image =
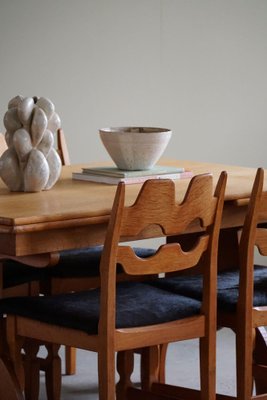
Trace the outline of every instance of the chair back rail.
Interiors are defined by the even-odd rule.
[[[204,275],[204,284],[206,288],[203,298],[203,306],[208,313],[209,307],[209,300],[216,290],[216,270],[218,238],[224,200],[224,194],[226,183],[226,173],[222,172],[214,194],[213,190],[212,176],[208,174],[195,176],[190,183],[182,204],[177,204],[175,200],[175,183],[170,180],[150,180],[145,182],[133,206],[124,207],[125,193],[125,183],[120,183],[117,189],[100,265],[101,277],[101,285],[104,289],[101,293],[101,309],[105,310],[101,315],[100,324],[105,332],[115,327],[116,266],[121,265],[129,275],[157,274],[163,272],[178,271],[182,269],[194,267],[203,255],[205,259],[203,271]],[[183,232],[190,223],[196,219],[200,221],[203,232],[196,245],[184,252],[179,244],[179,240],[174,243],[162,245],[154,256],[141,259],[137,257],[129,246],[120,244],[120,236],[129,236],[137,239],[141,231],[150,225],[159,225],[164,233],[169,236],[174,235],[178,238],[176,233]],[[104,329],[101,321],[106,321]]]
[[[262,193],[263,188],[264,172],[263,168],[258,168],[252,190],[247,213],[242,230],[239,249],[240,280],[239,285],[238,312],[245,317],[246,322],[251,326],[252,320],[252,313],[251,311],[253,306],[254,288],[253,290],[254,282],[254,253],[255,247],[259,246],[262,252],[266,251],[267,240],[265,244],[263,239],[267,239],[266,231],[262,228],[257,228],[260,214],[260,210],[265,208],[265,204],[267,199],[266,194]]]
[[[156,180],[147,181],[133,206],[126,208],[123,214],[123,219],[121,227],[121,236],[131,236],[138,235],[147,226],[151,224],[160,226],[165,235],[169,235],[178,234],[185,231],[188,226],[195,220],[200,220],[201,225],[205,227],[210,224],[213,219],[215,206],[217,202],[213,196],[212,176],[208,174],[204,176],[200,175],[193,178],[189,185],[189,187],[182,203],[178,205],[175,201],[175,183],[170,180],[165,180],[160,183]],[[203,182],[205,182],[206,192],[201,194],[199,193],[203,187]]]

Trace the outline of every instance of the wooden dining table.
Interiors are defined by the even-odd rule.
[[[87,165],[78,165],[64,166],[59,180],[51,190],[34,193],[12,192],[1,182],[0,187],[0,259],[15,259],[37,267],[44,267],[50,264],[54,254],[65,249],[76,249],[94,245],[103,244],[115,193],[117,186],[72,179],[72,172],[78,172]],[[226,171],[228,175],[222,224],[222,242],[228,242],[235,237],[237,228],[242,226],[251,190],[257,169],[238,166],[194,161],[162,159],[159,164],[183,167],[194,174],[211,173],[214,178],[214,188],[221,171]],[[181,179],[175,181],[177,201],[182,201],[189,183],[189,179]],[[128,206],[133,203],[140,188],[141,184],[126,185],[126,202]],[[9,368],[4,372],[3,363],[0,367],[0,375],[9,372]],[[264,189],[267,190],[267,172],[265,176]],[[186,233],[191,233],[195,230],[193,225]],[[152,236],[158,237],[159,233],[156,229]],[[142,238],[146,238],[146,233],[142,232]],[[93,163],[89,166],[96,166],[100,163]],[[228,251],[230,260],[233,253]],[[223,256],[224,264],[228,258]],[[132,238],[122,238],[122,240],[129,240]]]

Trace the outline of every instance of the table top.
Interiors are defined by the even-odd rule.
[[[100,222],[102,217],[104,222],[110,213],[116,189],[116,185],[111,185],[89,182],[74,180],[71,177],[73,171],[80,171],[84,165],[63,166],[60,180],[56,184],[51,190],[34,193],[10,192],[6,186],[2,183],[0,185],[0,232],[29,230],[31,225],[33,231],[40,224],[56,224],[66,226],[67,220],[71,224],[78,219],[91,218],[92,222],[96,219]],[[192,170],[194,174],[205,173],[212,173],[214,177],[214,185],[215,185],[221,171],[224,170],[228,172],[228,177],[225,200],[234,200],[248,198],[251,190],[256,171],[256,168],[249,168],[219,164],[192,161],[166,160],[162,160],[159,164],[182,166],[187,169]],[[178,202],[182,200],[190,179],[176,180],[175,182],[177,190],[176,193]],[[140,184],[127,185],[126,196],[126,202],[128,205],[132,204],[140,187]],[[265,187],[267,190],[267,173],[266,175]]]

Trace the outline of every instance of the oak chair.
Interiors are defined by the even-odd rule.
[[[41,279],[41,292],[47,294],[55,294],[64,293],[72,291],[79,291],[99,287],[100,285],[100,262],[103,246],[90,246],[92,247],[75,250],[68,250],[60,252],[59,256],[59,260],[55,266],[46,271],[45,279]],[[62,161],[62,165],[70,165],[70,158],[68,148],[63,130],[59,129],[57,132],[57,149]],[[65,371],[66,375],[71,375],[76,373],[76,349],[73,347],[66,346],[65,353]],[[155,253],[154,249],[138,247],[140,248],[135,248],[135,252],[138,256],[147,257]],[[118,281],[127,279],[126,275],[122,273],[123,271],[119,267],[117,278]]]
[[[0,282],[4,282],[0,287],[0,297],[21,296],[36,295],[40,292],[44,294],[54,294],[75,291],[98,287],[100,283],[99,267],[102,250],[102,246],[93,246],[77,250],[71,250],[63,251],[58,254],[59,259],[54,258],[50,264],[58,264],[53,267],[51,265],[49,269],[37,268],[27,265],[27,259],[24,264],[10,260],[4,260],[0,265]],[[70,158],[66,139],[62,129],[58,129],[57,134],[57,150],[63,165],[70,165]],[[65,371],[66,375],[71,375],[76,373],[76,349],[68,346],[65,349]],[[154,250],[150,248],[135,248],[136,254],[144,257],[153,254]],[[7,146],[4,135],[0,133],[0,156],[7,148]],[[118,280],[125,280],[125,275],[121,273],[118,276]],[[59,369],[59,360],[57,357],[54,361]],[[43,365],[41,368],[45,369],[45,362],[40,360]],[[33,375],[29,381],[35,381]],[[54,349],[48,348],[48,352]],[[48,378],[46,384],[49,385]],[[35,370],[32,374],[36,374]]]
[[[216,281],[217,273],[216,269],[217,249],[226,180],[226,174],[222,173],[214,194],[212,176],[208,174],[196,176],[190,182],[183,202],[179,204],[175,202],[175,185],[173,181],[165,180],[151,180],[144,183],[134,205],[125,208],[125,184],[118,185],[101,259],[100,270],[101,288],[87,291],[40,297],[9,298],[0,302],[0,310],[8,314],[7,323],[9,345],[11,357],[16,368],[16,375],[23,388],[23,369],[21,365],[21,343],[29,338],[91,350],[98,352],[99,394],[100,400],[115,400],[115,352],[119,351],[122,366],[124,361],[126,368],[117,387],[117,399],[147,398],[152,393],[170,391],[181,396],[185,389],[157,384],[157,370],[150,380],[150,385],[145,392],[132,387],[130,380],[130,359],[134,350],[143,347],[153,348],[163,343],[200,337],[201,371],[201,399],[215,400]],[[203,257],[204,293],[203,302],[156,288],[145,281],[133,281],[117,282],[116,275],[117,265],[121,266],[128,275],[149,276],[156,274],[192,268],[198,261]],[[202,235],[198,242],[191,250],[184,252],[178,243],[162,245],[154,255],[144,258],[137,257],[130,245],[120,245],[120,237],[127,237],[138,241],[141,232],[146,232],[146,237],[157,235],[176,235],[185,230],[191,223],[196,224],[198,229],[202,229]],[[158,399],[171,397],[158,395]],[[59,390],[54,390],[57,394],[59,399]],[[53,383],[58,384],[58,378]]]
[[[258,169],[253,188],[250,202],[241,235],[239,249],[239,268],[230,272],[230,285],[231,296],[225,287],[218,294],[218,300],[219,304],[218,313],[218,325],[229,327],[235,331],[236,335],[237,391],[237,399],[247,400],[256,399],[267,399],[267,363],[266,358],[262,360],[262,354],[259,354],[258,341],[262,338],[266,338],[266,334],[261,335],[267,325],[267,267],[263,265],[259,265],[255,264],[254,257],[256,247],[262,256],[267,256],[267,226],[259,222],[267,219],[267,192],[262,191],[263,187],[264,173],[263,169]],[[252,396],[253,381],[253,375],[256,382],[256,391],[257,395]],[[265,358],[267,341],[264,344]],[[261,381],[266,381],[263,385]]]
[[[35,268],[30,264],[30,260],[26,258],[22,262],[18,262],[11,257],[7,260],[0,258],[0,297],[8,297],[16,295],[35,295],[39,293],[40,289],[40,282],[45,279],[47,272],[39,268]],[[57,132],[57,143],[58,149],[63,165],[70,165],[69,155],[63,130],[59,129]],[[4,135],[0,133],[0,156],[7,148],[7,146]],[[57,262],[56,257],[53,262],[53,264]]]
[[[63,251],[59,256],[59,260],[55,261],[58,265],[57,269],[50,268],[46,270],[27,265],[27,259],[24,264],[20,262],[9,260],[0,261],[0,298],[5,297],[26,295],[24,296],[35,295],[41,292],[46,293],[55,293],[77,289],[81,284],[93,287],[97,282],[99,285],[99,268],[100,252],[99,248],[94,249],[93,247],[79,251]],[[58,129],[57,134],[57,150],[63,165],[70,165],[70,158],[65,136],[62,129]],[[74,374],[76,370],[76,352],[74,348],[65,347],[65,372],[68,376]],[[0,133],[0,155],[8,148],[6,142],[4,134]],[[84,266],[90,264],[94,264],[88,273],[84,270]],[[85,277],[86,273],[90,281],[80,278],[82,274]],[[79,266],[80,276],[77,277],[77,265]],[[81,274],[82,267],[85,272]]]
[[[27,264],[27,259],[24,264],[9,259],[0,263],[0,282],[3,282],[0,286],[0,298],[5,297],[26,295],[25,296],[37,294],[40,292],[58,293],[56,292],[71,290],[73,283],[71,277],[73,274],[70,269],[77,271],[77,264],[81,267],[89,263],[93,263],[90,285],[94,284],[93,278],[94,274],[96,282],[99,275],[99,271],[98,267],[100,258],[99,250],[94,251],[93,247],[89,249],[84,249],[79,252],[67,251],[63,251],[60,255],[59,261],[53,262],[59,264],[56,271],[52,267],[47,270],[33,267]],[[57,150],[60,156],[63,165],[70,165],[70,160],[69,153],[64,133],[62,129],[58,129],[57,134]],[[66,348],[65,355],[65,371],[67,375],[75,374],[76,364],[75,349],[70,348]],[[0,156],[7,148],[7,146],[4,135],[0,133]],[[80,278],[76,283],[74,289],[82,282]],[[67,265],[68,276],[63,269]],[[83,279],[83,285],[89,284]],[[46,283],[50,281],[49,287]],[[66,277],[66,280],[61,278]],[[73,269],[74,264],[76,268]]]
[[[244,224],[241,233],[238,251],[239,255],[238,265],[231,269],[218,272],[218,291],[217,295],[218,307],[218,319],[217,323],[219,327],[230,327],[236,334],[236,374],[237,400],[267,399],[267,336],[264,326],[267,326],[267,267],[260,265],[254,265],[254,252],[256,246],[262,256],[267,256],[267,226],[259,221],[267,221],[267,192],[262,192],[264,175],[264,171],[259,168],[256,175]],[[170,277],[155,281],[156,286],[174,293],[184,294],[194,299],[201,300],[203,293],[203,284],[200,275],[181,277]],[[166,345],[163,350],[160,369],[164,370],[166,350]],[[253,376],[255,381],[256,396],[252,396]],[[229,398],[229,396],[220,395],[220,399]]]
[[[31,264],[32,260],[25,257],[25,259],[20,261],[12,260],[12,256],[7,259],[6,257],[0,257],[0,298],[15,296],[26,296],[39,295],[41,283],[45,281],[47,277],[47,270],[43,268],[36,268],[37,263],[40,267],[43,261],[38,262],[38,261],[35,257],[34,264]],[[63,165],[69,165],[70,163],[69,154],[63,130],[59,129],[57,132],[57,150],[60,156]],[[70,349],[66,348],[66,373],[73,373],[70,367],[73,363],[73,357]],[[1,132],[0,135],[0,156],[7,148],[5,137]],[[58,263],[58,258],[55,254],[55,257],[51,257],[49,264],[52,265]],[[0,352],[4,354],[5,345],[1,340]],[[45,370],[45,363],[43,359],[43,367]],[[1,320],[1,324],[5,323]]]
[[[37,294],[40,292],[46,294],[54,294],[81,290],[98,287],[100,283],[99,267],[102,250],[102,246],[93,246],[77,250],[69,250],[60,252],[57,259],[53,258],[53,264],[58,264],[48,269],[38,268],[27,265],[27,259],[24,264],[10,260],[6,260],[0,263],[0,276],[3,286],[0,285],[0,298],[5,297],[25,295],[25,296]],[[66,139],[62,129],[58,129],[57,134],[57,149],[63,165],[70,165],[70,158]],[[65,347],[65,371],[66,375],[71,375],[76,373],[76,348]],[[146,249],[140,248],[135,249],[137,254],[144,257],[153,254],[155,250],[148,248]],[[7,146],[4,135],[0,133],[0,156],[7,148]],[[119,273],[118,280],[126,279],[123,273]]]
[[[0,256],[0,298],[13,296],[18,295],[18,296],[25,295],[25,296],[32,295],[37,295],[39,292],[39,281],[44,277],[43,270],[39,268],[35,268],[30,265],[30,260],[26,258],[20,263],[10,257],[8,260]],[[6,149],[7,151],[7,146],[4,135],[0,133],[0,156]]]

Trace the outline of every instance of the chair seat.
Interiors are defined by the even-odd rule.
[[[58,263],[56,266],[49,268],[39,268],[31,267],[15,261],[11,260],[4,261],[3,266],[3,287],[4,289],[16,286],[22,284],[35,281],[41,281],[48,277],[57,277],[61,278],[76,277],[93,277],[99,275],[99,267],[103,246],[92,246],[92,247],[75,250],[68,250],[60,252],[60,258]],[[134,248],[135,253],[140,257],[144,258],[154,254],[156,250],[149,248]],[[122,272],[122,268],[118,267],[118,272]]]
[[[94,277],[99,275],[99,270],[101,254],[102,254],[103,246],[92,246],[92,247],[75,250],[68,250],[60,252],[60,257],[59,261],[57,265],[51,268],[47,269],[48,276],[53,277],[63,278],[74,277]],[[155,253],[155,249],[149,248],[141,248],[137,247],[133,248],[135,252],[138,256],[143,258],[151,256]],[[122,272],[122,268],[118,267],[118,272]]]
[[[144,326],[156,324],[184,318],[199,314],[201,305],[200,301],[157,288],[145,283],[131,281],[117,284],[117,311],[116,328],[122,328]],[[81,330],[91,334],[96,334],[98,330],[100,289],[92,289],[94,290],[48,296],[11,298],[4,299],[0,301],[0,313],[15,314],[55,325]]]
[[[170,291],[170,292],[190,297],[198,300],[202,300],[202,293],[203,287],[202,276],[198,275],[193,275],[189,276],[180,276],[156,279],[150,283],[159,288]],[[239,288],[239,269],[230,269],[232,270],[223,271],[218,273],[217,290],[217,294],[218,308],[222,310],[233,312],[235,311],[238,298]],[[254,306],[260,306],[267,305],[267,267],[263,266],[255,265],[254,270]]]
[[[26,283],[36,281],[40,281],[46,277],[46,273],[44,268],[36,268],[28,266],[12,260],[8,260],[3,262],[3,287],[4,289],[12,287]]]

